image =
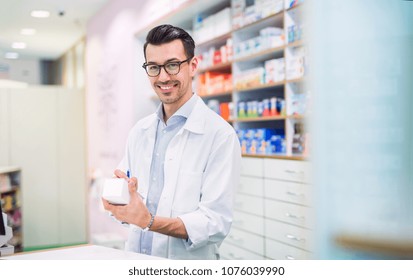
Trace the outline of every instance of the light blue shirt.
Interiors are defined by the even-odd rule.
[[[172,139],[184,125],[186,121],[193,109],[196,103],[195,95],[193,94],[191,98],[168,119],[166,123],[164,121],[163,105],[161,103],[158,107],[156,113],[158,119],[154,150],[153,150],[150,174],[150,180],[146,205],[149,211],[154,215],[156,215],[157,209],[164,185],[164,163],[165,155],[168,145]],[[149,231],[147,232],[142,232],[141,239],[141,253],[151,255],[152,249],[153,232]]]

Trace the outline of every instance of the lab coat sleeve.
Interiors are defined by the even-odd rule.
[[[232,211],[235,188],[239,182],[239,174],[240,170],[241,154],[239,141],[235,132],[231,131],[231,133],[218,137],[214,148],[209,157],[207,166],[204,172],[203,183],[201,189],[201,197],[199,207],[196,211],[178,216],[183,222],[186,228],[189,238],[183,241],[187,250],[194,250],[200,247],[211,244],[216,243],[220,244],[229,232],[232,223],[233,209]]]
[[[116,169],[118,169],[126,173],[128,169],[129,171],[130,169],[130,163],[129,156],[131,151],[130,150],[134,140],[133,138],[135,130],[135,128],[134,128],[129,132],[126,143],[125,148],[124,154],[121,160],[117,166]]]

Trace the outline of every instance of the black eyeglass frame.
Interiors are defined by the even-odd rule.
[[[194,57],[191,57],[187,59],[182,61],[171,61],[166,63],[162,65],[154,64],[156,63],[151,63],[149,64],[145,62],[142,66],[142,68],[144,68],[148,76],[152,77],[156,77],[160,75],[161,69],[162,67],[168,75],[175,75],[179,74],[181,65],[182,64],[186,62],[190,63],[188,62]],[[166,70],[165,66],[172,63],[177,63],[178,65],[178,72],[173,74],[169,73],[167,69]],[[159,70],[157,75],[153,75],[155,76],[149,74],[146,67],[151,65],[155,65],[159,67]]]

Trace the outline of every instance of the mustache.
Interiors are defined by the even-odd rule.
[[[165,86],[179,84],[179,81],[174,80],[176,81],[161,82],[156,82],[155,85],[158,86]]]

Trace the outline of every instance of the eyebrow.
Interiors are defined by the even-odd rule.
[[[165,64],[169,62],[176,61],[180,61],[180,59],[178,58],[171,58],[167,60],[162,64]],[[148,61],[147,64],[155,64],[160,65],[158,64],[157,63],[152,61]]]

